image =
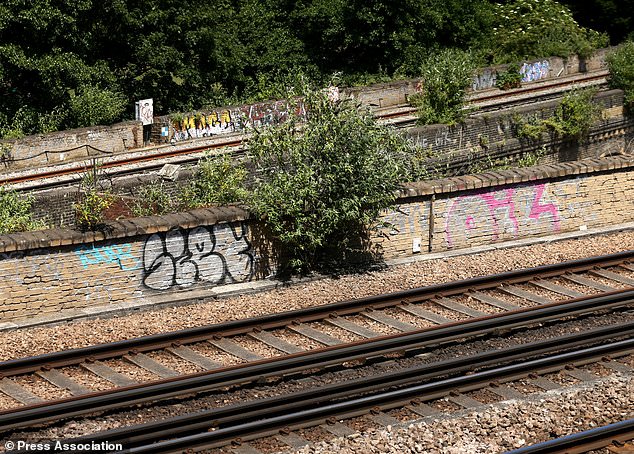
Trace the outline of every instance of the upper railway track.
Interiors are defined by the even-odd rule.
[[[244,152],[243,143],[248,141],[248,135],[235,133],[214,138],[213,143],[201,145],[192,140],[188,143],[184,142],[177,147],[167,145],[148,150],[122,153],[118,155],[100,157],[100,167],[108,172],[111,177],[159,170],[164,164],[194,165],[207,152],[231,153],[238,155]],[[479,114],[525,105],[560,97],[564,93],[574,88],[593,86],[602,87],[606,86],[607,71],[601,70],[579,76],[548,80],[506,92],[497,90],[472,93],[468,100],[468,108],[473,109]],[[42,170],[24,170],[0,176],[0,185],[10,185],[19,190],[38,190],[65,186],[75,183],[81,179],[87,168],[95,158],[68,164],[52,166]],[[415,108],[411,106],[397,106],[389,108],[375,110],[375,115],[380,122],[402,128],[410,127],[416,123]]]

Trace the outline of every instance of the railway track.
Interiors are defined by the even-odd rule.
[[[249,139],[247,135],[233,134],[225,139],[219,137],[211,144],[174,147],[170,146],[158,147],[152,152],[138,153],[125,153],[120,156],[106,157],[102,159],[101,165],[112,177],[158,170],[166,163],[184,165],[195,164],[208,151],[229,152],[237,155],[245,152],[241,145]],[[557,79],[534,84],[508,92],[496,92],[492,94],[474,94],[469,99],[469,107],[478,109],[479,114],[534,102],[538,96],[540,100],[555,98],[574,87],[593,86],[602,86],[606,84],[607,71],[599,71],[564,80]],[[8,175],[0,179],[0,185],[13,185],[20,190],[38,190],[64,186],[80,181],[87,166],[91,165],[87,160],[74,165],[64,165],[41,172],[21,172],[13,176]],[[407,105],[379,111],[374,114],[381,122],[402,128],[409,127],[415,123],[415,108]]]
[[[634,323],[630,323],[583,332],[518,346],[502,351],[496,350],[401,370],[394,372],[324,386],[306,391],[232,405],[147,424],[138,425],[94,434],[89,437],[70,440],[69,443],[101,442],[120,443],[126,447],[122,452],[149,453],[171,453],[222,447],[281,433],[290,434],[293,430],[327,424],[332,422],[407,406],[424,415],[425,403],[451,393],[455,394],[489,387],[493,381],[499,388],[503,383],[529,376],[598,361],[610,362],[616,357],[634,352]],[[623,340],[613,341],[617,337],[627,337]]]
[[[65,351],[0,362],[0,392],[12,401],[0,415],[0,430],[112,408],[243,383],[251,383],[266,377],[281,377],[318,367],[326,367],[449,342],[460,338],[478,336],[558,318],[617,308],[631,304],[634,284],[633,251],[504,273],[294,311]],[[30,388],[35,380],[53,389],[45,400]],[[90,389],[85,382],[88,375],[109,385]],[[258,354],[257,343],[272,353],[268,357]],[[169,366],[188,363],[189,370]],[[145,380],[134,380],[140,371]]]

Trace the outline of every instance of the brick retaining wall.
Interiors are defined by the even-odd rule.
[[[270,240],[246,210],[237,206],[193,210],[185,213],[138,218],[110,222],[108,231],[83,233],[72,230],[57,229],[0,236],[0,323],[64,310],[107,305],[127,305],[175,297],[184,289],[211,289],[220,285],[259,279],[271,274],[276,269],[276,259],[271,253]],[[433,252],[493,243],[518,238],[603,226],[634,221],[634,155],[612,157],[407,184],[401,190],[396,209],[385,213],[382,219],[391,225],[382,228],[374,239],[374,245],[381,249],[385,259],[402,258],[427,253],[429,244]],[[414,244],[420,244],[420,252],[413,252]]]

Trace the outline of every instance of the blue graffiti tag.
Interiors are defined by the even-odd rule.
[[[75,254],[79,257],[84,268],[87,269],[89,265],[94,265],[102,263],[117,263],[122,270],[132,270],[140,268],[139,260],[132,255],[132,247],[130,243],[121,245],[112,245],[95,247],[93,244],[91,247],[81,246],[75,250]],[[128,264],[123,263],[127,260]]]

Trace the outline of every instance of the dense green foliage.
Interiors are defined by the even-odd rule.
[[[102,183],[102,174],[100,164],[94,160],[92,166],[86,170],[79,187],[76,201],[73,205],[75,216],[75,225],[82,230],[95,230],[103,223],[105,211],[112,205],[114,198],[110,192]]]
[[[245,201],[247,196],[245,185],[247,171],[242,163],[233,161],[230,154],[216,155],[209,155],[200,161],[193,179],[190,185],[184,188],[181,197],[181,205],[188,207],[203,206],[215,204],[224,204]]]
[[[355,247],[350,241],[361,236],[377,217],[381,209],[388,207],[394,200],[394,193],[403,175],[395,155],[409,148],[407,141],[391,129],[378,125],[370,112],[360,111],[349,100],[333,102],[321,91],[303,90],[302,96],[308,113],[307,118],[293,115],[288,122],[256,132],[248,143],[249,154],[256,176],[250,203],[255,213],[259,215],[284,247],[288,269],[296,271],[312,269],[328,252],[336,251],[339,257]]]
[[[609,83],[612,88],[616,88],[624,90],[624,102],[629,109],[634,108],[634,41],[627,41],[620,46],[613,52],[607,56],[607,61],[610,73],[609,79]]]
[[[23,196],[12,190],[8,190],[0,186],[0,234],[3,234],[24,231],[35,230],[45,228],[44,224],[33,220],[32,215],[30,211],[33,200],[33,196]]]
[[[342,84],[358,84],[402,76],[420,76],[421,62],[430,54],[447,47],[473,51],[485,63],[586,50],[601,43],[595,33],[578,27],[564,8],[549,0],[515,0],[494,8],[494,0],[405,0],[393,3],[383,0],[307,0],[296,2],[284,0],[222,0],[213,3],[167,0],[118,0],[103,2],[92,0],[4,0],[0,7],[0,136],[4,138],[132,118],[134,101],[151,97],[157,114],[277,97],[294,81],[299,70],[318,85],[328,81],[337,73]],[[575,6],[575,11],[586,12],[580,22],[589,21],[600,30],[609,30],[610,21],[618,25],[620,37],[631,24],[631,12],[613,9],[616,0],[593,0],[597,4],[611,6],[594,18],[594,11]]]
[[[418,107],[419,123],[424,124],[432,124],[437,123],[454,124],[462,120],[467,115],[464,107],[467,87],[471,84],[475,66],[474,61],[470,53],[456,49],[449,48],[431,55],[422,62],[420,71],[423,82],[422,92],[410,98],[411,103]]]

